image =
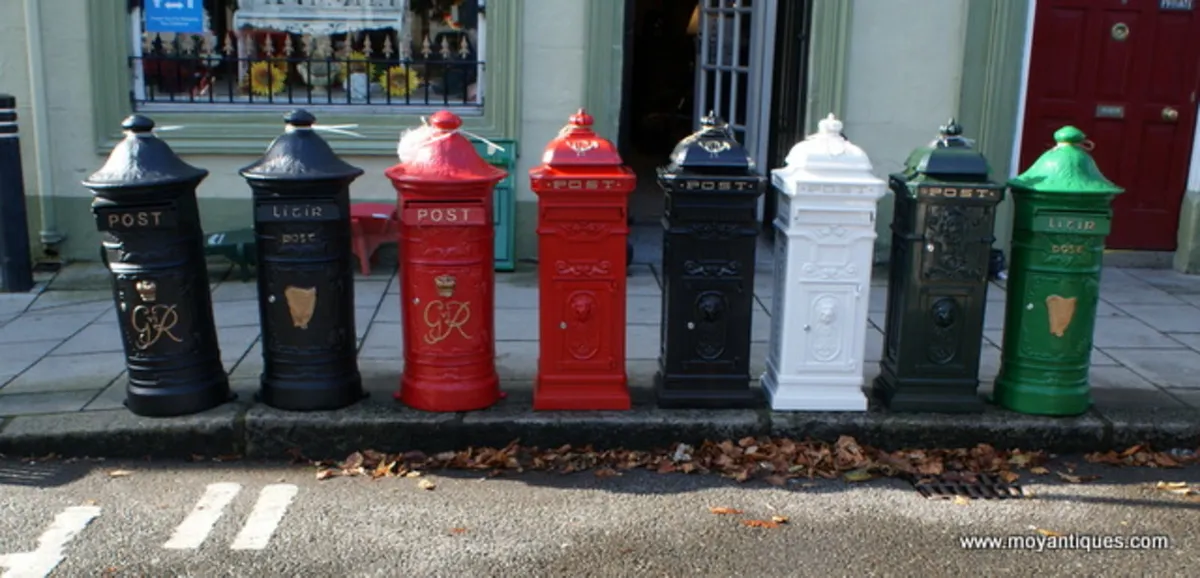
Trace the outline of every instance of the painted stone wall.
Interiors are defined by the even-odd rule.
[[[75,260],[96,260],[99,240],[89,208],[91,194],[78,183],[103,164],[104,157],[95,152],[94,143],[86,11],[78,9],[78,0],[39,0],[43,7],[43,39],[47,71],[47,104],[50,114],[51,182],[59,229],[69,236],[59,249],[64,257]],[[529,189],[526,171],[540,161],[540,151],[584,100],[587,0],[525,0],[523,29],[524,33],[520,59],[522,86],[519,112],[522,120],[519,138],[521,157],[517,170],[517,258],[535,257],[536,198]],[[187,162],[211,171],[198,192],[206,230],[251,226],[250,193],[237,171],[254,160],[252,155],[182,155]],[[20,99],[22,120],[30,118],[27,61],[21,0],[3,0],[0,9],[0,91],[11,90]],[[382,172],[397,160],[392,155],[344,157],[367,171],[353,186],[350,193],[356,201],[395,199],[395,194]],[[23,144],[33,237],[38,230],[37,178],[32,126],[27,120]],[[406,126],[396,125],[397,138]],[[172,132],[161,135],[170,143]],[[283,130],[282,111],[279,126]]]
[[[936,137],[938,127],[958,111],[966,16],[968,0],[854,0],[847,58],[845,97],[843,117],[847,137],[866,151],[873,163],[876,175],[886,179],[887,174],[898,171],[913,148],[927,144]],[[880,200],[877,223],[876,261],[886,260],[889,248],[893,198],[890,193]],[[966,127],[967,136],[971,136],[971,127]]]

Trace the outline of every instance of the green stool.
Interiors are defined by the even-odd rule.
[[[238,266],[241,272],[242,280],[246,281],[251,278],[249,267],[255,264],[255,257],[256,245],[254,229],[241,229],[207,234],[205,238],[205,256],[217,255],[225,257]]]

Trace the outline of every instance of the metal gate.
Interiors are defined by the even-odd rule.
[[[699,119],[711,111],[730,123],[736,137],[754,157],[761,171],[768,166],[767,152],[769,135],[776,0],[698,0],[698,50],[696,62],[694,128],[698,128]]]

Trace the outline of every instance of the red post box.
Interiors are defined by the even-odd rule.
[[[404,367],[397,398],[412,408],[428,411],[466,411],[486,408],[499,400],[499,381],[495,366],[494,311],[494,267],[493,188],[508,174],[484,161],[467,138],[458,132],[463,121],[451,112],[440,111],[430,116],[430,124],[402,141],[405,158],[385,172],[396,190],[402,219],[399,234],[401,311],[403,319]]]
[[[625,410],[630,408],[625,361],[626,295],[626,253],[628,196],[637,184],[634,172],[624,165],[613,144],[592,132],[593,118],[580,108],[556,138],[547,145],[540,166],[530,170],[531,188],[538,196],[540,351],[534,397],[534,410]]]

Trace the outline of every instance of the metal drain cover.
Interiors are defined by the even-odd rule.
[[[993,475],[978,474],[973,481],[967,481],[960,479],[947,479],[943,477],[925,477],[913,482],[915,489],[924,497],[930,499],[952,499],[957,496],[969,499],[1000,499],[1021,498],[1025,496],[1020,485],[1010,484]]]

